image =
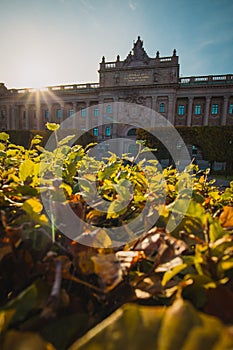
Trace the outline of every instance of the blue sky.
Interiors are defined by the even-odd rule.
[[[140,35],[144,43],[144,47],[150,57],[154,57],[157,50],[161,51],[159,56],[170,56],[175,47],[180,58],[180,73],[184,76],[233,73],[233,0],[83,0],[0,0],[0,82],[4,82],[8,88],[39,87],[53,85],[94,82],[98,82],[98,75],[99,63],[104,54],[106,61],[114,61],[118,53],[123,60],[132,48],[134,40]]]

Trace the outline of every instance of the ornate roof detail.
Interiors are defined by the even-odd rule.
[[[131,62],[140,61],[147,64],[149,60],[149,58],[146,52],[143,47],[143,42],[140,38],[140,36],[138,36],[138,38],[136,42],[135,41],[133,49],[130,52],[125,60],[126,65],[127,64],[130,64]],[[132,52],[133,50],[133,54]]]

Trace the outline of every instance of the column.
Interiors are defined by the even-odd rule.
[[[85,116],[86,120],[86,126],[85,124],[86,131],[88,131],[90,127],[91,124],[89,119],[91,118],[90,114],[90,110],[89,105],[90,107],[90,103],[89,100],[86,104],[86,118]]]
[[[54,116],[52,115],[53,109],[53,104],[52,103],[48,105],[49,118],[49,122],[57,122],[55,121],[54,120]]]
[[[210,97],[206,97],[205,111],[204,120],[204,126],[207,126],[209,121],[210,104],[211,99]]]
[[[40,130],[42,128],[41,111],[41,105],[39,104],[37,104],[36,109],[36,124],[37,130]],[[43,127],[44,129],[44,126]]]
[[[157,105],[157,96],[152,96],[152,111],[151,126],[152,128],[156,127],[156,121]],[[154,116],[155,114],[155,118]]]
[[[61,112],[61,122],[65,120],[65,105],[64,104],[60,104]]]
[[[25,122],[24,126],[25,124],[25,129],[28,130],[30,129],[29,124],[29,105],[25,105]]]
[[[175,111],[175,106],[176,98],[175,100],[174,95],[169,95],[168,106],[168,119],[170,122],[170,123],[174,125],[175,120],[175,116],[174,109]]]
[[[99,112],[98,123],[99,127],[98,125],[99,131],[99,138],[102,139],[104,138],[104,130],[103,123],[104,107],[103,101],[102,98],[99,102],[98,106],[99,108]]]
[[[227,114],[228,100],[229,100],[228,96],[224,96],[224,101],[222,114],[221,121],[221,125],[226,125]]]
[[[10,121],[11,117],[11,113],[10,106],[8,103],[6,111],[7,115],[6,114],[7,124],[7,130],[10,130],[11,128],[11,119]]]
[[[16,110],[15,105],[12,105],[11,108],[11,121],[12,129],[15,130],[16,128]]]
[[[74,113],[72,117],[72,126],[74,129],[78,128],[77,122],[78,116],[77,114],[76,116],[77,110],[77,103],[75,102],[73,102],[73,109]]]
[[[191,126],[192,122],[192,111],[193,101],[193,97],[190,97],[188,101],[188,111],[187,122],[187,126]]]
[[[113,121],[112,126],[112,138],[117,138],[118,134],[117,136],[117,125],[116,121],[118,120],[118,111],[117,100],[115,97],[113,101],[112,116]]]

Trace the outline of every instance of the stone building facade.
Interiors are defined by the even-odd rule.
[[[99,83],[94,83],[52,86],[43,90],[27,89],[8,89],[4,84],[0,82],[0,130],[44,129],[46,121],[60,123],[80,111],[80,117],[78,125],[70,125],[84,130],[92,129],[95,136],[99,135],[100,130],[92,127],[92,120],[99,117],[104,113],[111,118],[113,102],[130,102],[145,106],[160,113],[174,125],[178,126],[227,125],[233,125],[233,74],[204,76],[179,77],[179,59],[175,49],[170,57],[160,57],[158,50],[155,57],[149,57],[143,47],[143,42],[139,37],[133,45],[133,49],[123,61],[118,55],[114,62],[106,62],[103,56],[99,70]],[[100,131],[107,137],[112,135],[111,123]]]

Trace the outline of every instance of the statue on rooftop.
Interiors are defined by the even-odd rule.
[[[138,38],[136,42],[134,42],[133,50],[133,54],[130,50],[130,52],[125,61],[126,64],[128,64],[132,62],[133,61],[141,61],[148,64],[149,58],[146,52],[143,47],[143,42],[140,38],[140,36],[138,36]]]

